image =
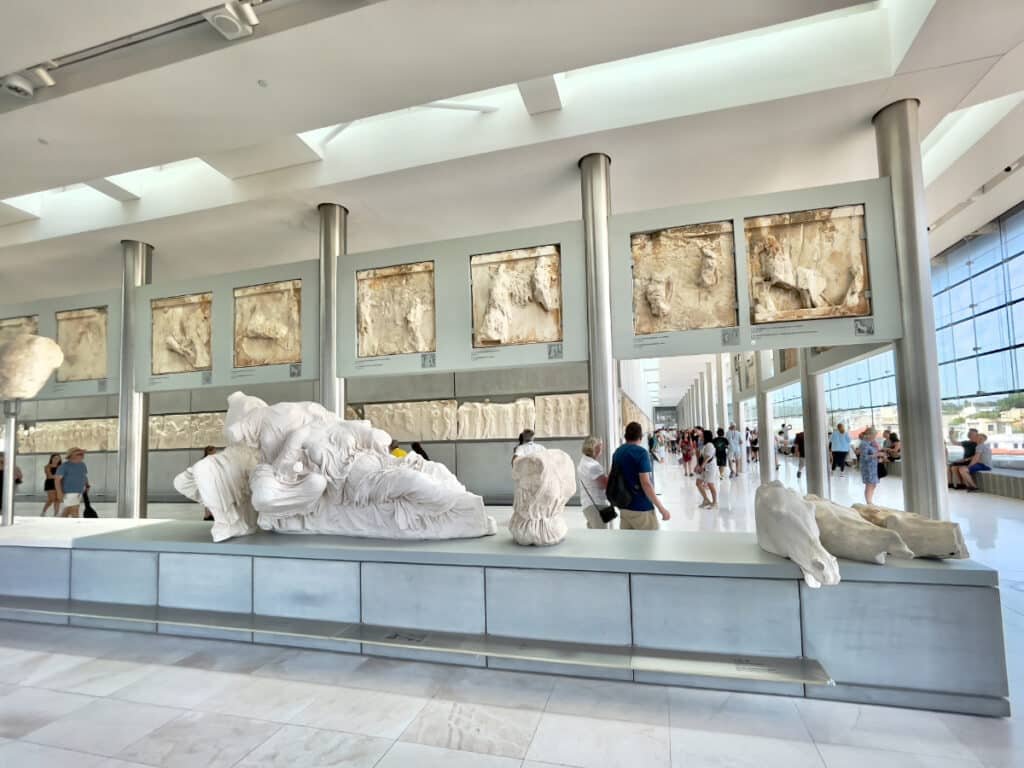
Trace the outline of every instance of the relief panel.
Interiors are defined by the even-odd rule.
[[[676,227],[632,235],[634,334],[640,335],[708,328],[735,327],[738,323],[733,226],[731,220]]]
[[[381,429],[389,433],[393,439],[405,442],[414,441],[446,441],[455,439],[457,432],[457,405],[455,400],[436,400],[437,401],[401,402],[364,405],[365,418],[376,428]]]
[[[871,315],[871,305],[863,204],[755,217],[745,220],[750,280],[751,319],[754,324]]]
[[[478,348],[562,341],[562,294],[559,245],[546,245],[537,247],[474,255],[471,259],[473,331],[473,347]]]
[[[18,451],[25,454],[36,453],[41,454],[60,453],[63,457],[72,447],[79,447],[88,452],[115,451],[117,446],[117,418],[100,418],[51,421],[41,421],[20,429],[18,436]]]
[[[22,334],[38,335],[38,315],[15,317],[0,320],[0,344],[4,343],[16,336]]]
[[[360,358],[436,351],[434,285],[434,262],[419,263],[365,270],[356,272],[357,292],[357,324],[358,354]]]
[[[301,363],[301,279],[290,280],[234,289],[234,368],[297,363]]]
[[[643,428],[645,433],[651,432],[653,426],[650,418],[637,406],[633,400],[623,393],[620,400],[622,426],[623,432],[629,422],[638,422]]]
[[[517,439],[521,431],[534,428],[537,420],[534,399],[522,398],[511,403],[465,402],[458,406],[458,439],[463,440],[498,439]]]
[[[152,334],[151,369],[153,375],[211,370],[211,320],[212,292],[182,296],[161,298],[151,300]]]
[[[589,398],[586,393],[537,396],[535,400],[536,414],[536,437],[580,437],[588,435],[590,426]]]
[[[107,307],[97,307],[56,312],[57,342],[64,354],[64,362],[57,370],[56,381],[61,383],[78,381],[101,380],[107,378],[107,344],[108,314]]]

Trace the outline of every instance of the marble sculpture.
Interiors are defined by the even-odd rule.
[[[67,420],[39,421],[29,426],[23,426],[18,435],[18,450],[24,454],[47,454],[55,452],[62,453],[74,445],[88,452],[101,452],[117,450],[117,418],[92,418]]]
[[[809,495],[804,498],[813,505],[821,543],[829,553],[837,557],[862,562],[869,562],[884,565],[888,556],[905,559],[912,559],[914,555],[897,532],[869,523],[854,510],[813,495]]]
[[[471,256],[472,304],[474,329],[473,346],[479,348],[534,343],[556,342],[562,339],[560,245],[548,245],[536,247]]]
[[[376,428],[389,433],[393,439],[405,442],[412,441],[446,441],[455,439],[457,432],[457,404],[455,400],[438,400],[415,402],[397,402],[381,404],[364,404],[365,418]]]
[[[60,383],[95,380],[101,380],[107,378],[107,347],[108,313],[106,307],[97,307],[56,312],[57,342],[64,355],[64,360],[57,371],[56,380]]]
[[[575,467],[569,455],[559,449],[546,449],[515,459],[512,468],[512,474],[515,484],[513,511],[508,528],[517,544],[545,546],[557,544],[565,539],[568,528],[562,514],[566,504],[576,491]]]
[[[39,330],[39,320],[38,315],[25,316],[8,318],[0,320],[0,343],[6,342],[21,334],[37,335]]]
[[[624,430],[628,423],[635,422],[640,423],[646,433],[652,431],[653,427],[651,420],[641,408],[635,404],[636,403],[623,392],[620,396],[620,406],[621,428]]]
[[[780,481],[773,481],[759,486],[755,495],[755,522],[758,545],[766,551],[791,560],[799,566],[809,587],[832,586],[841,582],[837,559],[825,549],[820,540],[820,531],[816,521],[814,505],[783,485]]]
[[[873,505],[856,504],[852,507],[864,518],[874,524],[896,532],[917,557],[948,559],[964,559],[970,556],[959,524],[951,522],[930,520],[915,514]]]
[[[151,352],[151,369],[153,375],[211,370],[211,320],[212,292],[182,296],[160,298],[151,300],[152,347]]]
[[[357,295],[358,358],[428,352],[436,351],[435,325],[434,262],[417,263],[360,271],[356,273]]]
[[[200,461],[175,479],[175,489],[210,509],[220,526],[214,528],[215,541],[253,531],[257,528],[288,533],[319,533],[395,539],[442,539],[477,537],[496,533],[495,521],[485,514],[482,498],[468,492],[447,468],[413,453],[399,460],[388,453],[391,436],[363,421],[343,421],[316,403],[280,403],[272,406],[238,391],[229,397],[225,427],[226,451]]]
[[[863,316],[871,313],[864,217],[864,206],[855,205],[748,218],[744,223],[748,247],[749,288],[753,323],[785,322],[812,319]]]
[[[535,397],[536,413],[536,424],[535,428],[537,437],[575,437],[588,435],[590,430],[589,398],[585,392],[577,394],[553,395],[544,395]]]
[[[632,235],[634,333],[640,335],[705,328],[735,327],[738,323],[738,318],[734,255],[733,226],[731,220],[683,226]]]
[[[0,343],[0,400],[10,400],[29,399],[35,397],[46,383],[50,376],[63,362],[64,356],[58,344],[51,339],[29,334],[18,334]]]
[[[483,440],[516,438],[523,430],[536,428],[536,408],[534,400],[529,398],[521,398],[511,403],[465,402],[457,406],[458,440]]]
[[[284,281],[234,289],[234,368],[297,363],[301,363],[301,279]]]

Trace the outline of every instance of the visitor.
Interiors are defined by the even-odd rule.
[[[681,457],[680,462],[683,468],[684,476],[692,476],[694,473],[694,468],[696,453],[696,444],[693,438],[692,433],[687,431],[683,433],[681,444]]]
[[[800,479],[805,468],[805,444],[804,446],[805,435],[803,431],[796,433],[793,442],[793,448],[792,455],[798,460],[797,478]]]
[[[971,427],[968,431],[966,440],[960,442],[959,444],[963,450],[963,455],[961,459],[948,464],[948,470],[949,476],[948,487],[960,489],[967,488],[960,481],[959,469],[970,465],[977,448],[977,440],[979,433],[977,429]]]
[[[891,432],[888,440],[887,445],[884,449],[886,454],[886,460],[892,462],[901,460],[901,442],[897,433],[895,432]]]
[[[749,444],[750,452],[750,462],[758,462],[759,458],[759,438],[757,430],[755,429],[750,432]]]
[[[648,438],[648,449],[651,457],[655,462],[661,463],[661,460],[658,455],[656,451],[657,440],[655,434],[652,433]]]
[[[428,461],[430,460],[428,455],[422,446],[420,442],[412,442],[411,447],[412,451],[420,456],[425,460]]]
[[[780,468],[780,457],[786,450],[786,440],[784,431],[780,430],[776,435],[774,441],[775,452],[774,453],[775,471],[778,472]]]
[[[834,472],[839,468],[841,477],[845,476],[846,460],[850,450],[851,444],[850,438],[843,423],[839,423],[831,434],[830,441],[830,448],[832,455],[832,462],[831,471]]]
[[[516,459],[544,450],[544,447],[534,441],[535,431],[530,429],[526,429],[521,432],[518,439],[518,444],[514,450],[512,461],[513,465]]]
[[[620,507],[620,529],[625,530],[657,530],[659,526],[655,513],[656,508],[664,521],[668,521],[671,516],[669,511],[658,498],[655,492],[652,479],[653,468],[649,450],[645,450],[643,443],[644,432],[642,426],[636,422],[630,422],[626,428],[624,437],[626,442],[615,451],[612,458],[612,471],[620,473],[632,497],[628,505]]]
[[[2,490],[5,471],[5,456],[3,452],[0,452],[0,488]],[[23,482],[23,477],[22,472],[18,466],[16,465],[14,469],[15,479],[14,481],[17,486]],[[2,506],[2,493],[0,493],[0,506]]]
[[[54,518],[60,515],[60,503],[58,500],[54,477],[57,469],[62,463],[62,457],[58,452],[50,455],[48,462],[44,467],[44,491],[46,495],[46,500],[40,516],[45,516],[48,509],[52,506],[54,510]]]
[[[979,490],[974,477],[981,472],[989,472],[992,468],[992,448],[987,442],[987,435],[980,433],[976,437],[976,449],[968,465],[958,467],[962,486],[969,492],[975,492]]]
[[[407,452],[402,449],[399,444],[398,440],[392,440],[389,446],[389,451],[390,455],[396,458],[403,458],[407,456]]]
[[[588,529],[607,529],[610,525],[602,519],[599,510],[607,504],[600,503],[606,499],[605,493],[608,481],[607,475],[599,460],[603,450],[603,443],[598,437],[588,436],[583,442],[581,451],[582,455],[577,467],[577,477],[580,487],[581,502]]]
[[[876,441],[877,433],[874,428],[869,427],[862,432],[858,449],[859,464],[861,477],[865,485],[864,497],[866,504],[872,505],[874,493],[879,481],[879,463],[883,461],[885,457]]]
[[[740,466],[740,459],[743,449],[743,434],[737,429],[735,424],[731,423],[728,430],[725,435],[729,446],[729,460],[730,478],[734,478],[739,474]]]
[[[203,450],[203,459],[215,455],[217,452],[217,448],[212,445],[207,445]],[[214,517],[212,513],[209,509],[204,507],[204,512],[203,521],[214,522]]]
[[[715,451],[715,458],[720,480],[724,478],[726,468],[728,463],[729,443],[722,428],[718,428],[716,436],[711,441]]]
[[[67,461],[61,464],[55,473],[55,485],[59,501],[63,506],[61,517],[78,517],[83,495],[88,487],[88,470],[84,462],[85,452],[82,448],[72,448],[67,455]]]
[[[704,436],[704,445],[701,452],[701,460],[698,469],[697,487],[703,500],[700,508],[716,509],[718,500],[717,494],[718,470],[716,458],[717,453],[710,430],[706,430]]]

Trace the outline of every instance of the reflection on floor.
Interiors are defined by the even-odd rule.
[[[1024,768],[1024,717],[1000,720],[797,699],[560,678],[182,638],[0,622],[0,766],[123,768],[135,766],[339,766],[493,768],[617,767],[900,768]],[[962,525],[974,558],[1000,569],[1012,702],[1024,694],[1024,502],[980,494],[952,496],[952,514]],[[657,487],[674,516],[670,526],[679,530],[752,531],[755,476],[723,481],[720,509],[701,512],[692,478],[684,478],[678,466],[667,464],[656,467]],[[832,497],[843,504],[860,500],[863,488],[856,473],[832,477]],[[152,505],[153,516],[197,519],[202,515],[195,505]],[[901,507],[899,479],[883,480],[877,502]],[[796,486],[795,467],[784,460],[780,479]],[[566,512],[572,527],[584,525],[579,511]],[[497,517],[508,519],[508,508],[493,508]]]

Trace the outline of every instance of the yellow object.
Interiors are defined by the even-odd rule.
[[[391,455],[397,458],[402,458],[406,456],[407,452],[400,448],[396,448],[390,451]]]

